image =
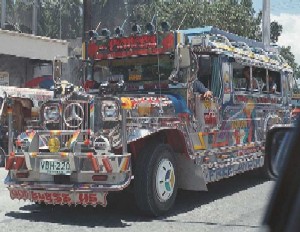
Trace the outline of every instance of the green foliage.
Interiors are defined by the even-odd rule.
[[[15,8],[15,5],[18,4],[19,0],[16,0],[14,4],[14,1],[6,1],[6,22],[8,25],[7,24],[6,29],[11,30],[18,30],[19,28],[19,22],[17,18],[18,18],[18,16],[17,12]],[[2,1],[0,1],[0,7],[2,10],[2,5],[1,7]]]
[[[278,22],[274,21],[272,22],[271,23],[270,28],[271,34],[270,32],[271,36],[271,41],[274,43],[278,41],[278,38],[281,34],[283,29],[282,24],[281,26]]]
[[[260,39],[259,36],[261,33],[260,27],[261,19],[261,13],[255,14],[252,4],[252,0],[244,0],[240,1],[234,0],[219,0],[212,4],[207,3],[206,1],[199,3],[199,1],[192,0],[176,1],[176,5],[173,1],[165,2],[157,0],[150,5],[144,4],[139,4],[134,7],[134,20],[144,25],[152,19],[154,12],[158,15],[158,24],[162,21],[168,21],[171,25],[171,29],[183,29],[196,27],[200,27],[206,25],[212,25],[226,31],[250,38],[255,39]]]
[[[300,78],[300,65],[298,65],[295,61],[295,57],[293,53],[291,51],[291,46],[286,46],[288,47],[283,47],[280,49],[280,53],[292,68],[293,68],[295,77],[298,78]]]
[[[81,13],[82,1],[80,0],[43,0],[40,8],[39,29],[39,34],[51,37],[52,38],[60,38],[60,29],[61,31],[61,39],[72,39],[77,37],[81,35],[82,27],[82,17]]]
[[[295,61],[295,57],[293,53],[291,51],[291,46],[286,46],[288,47],[283,47],[280,49],[280,53],[288,63],[295,71],[297,67],[297,63]]]
[[[300,64],[295,71],[295,77],[298,79],[300,79]]]

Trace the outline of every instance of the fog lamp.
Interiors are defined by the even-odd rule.
[[[50,152],[58,152],[60,148],[60,142],[58,138],[56,137],[51,137],[50,139],[49,137],[48,143],[48,147]]]

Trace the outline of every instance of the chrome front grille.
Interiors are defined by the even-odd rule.
[[[62,115],[62,130],[85,130],[90,129],[90,118],[89,107],[89,103],[85,101],[81,101],[75,100],[77,101],[69,101],[63,104]],[[62,141],[62,142],[66,143],[71,137],[70,135],[66,135],[68,136],[63,136]],[[87,137],[87,135],[84,135],[84,141]]]

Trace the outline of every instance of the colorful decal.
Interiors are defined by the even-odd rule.
[[[252,157],[252,158],[241,160],[238,162],[233,162],[225,164],[217,163],[210,165],[203,165],[203,172],[206,182],[212,182],[217,181],[221,179],[236,175],[236,174],[245,172],[246,171],[261,167],[264,165],[264,158],[262,157]]]
[[[197,150],[204,150],[206,149],[206,145],[204,141],[204,137],[203,139],[204,134],[203,132],[199,132],[198,134],[200,143],[200,145],[194,145],[194,149]]]
[[[76,130],[78,131],[75,131],[70,139],[67,143],[67,147],[71,148],[75,145],[75,141],[76,142],[79,135],[81,131],[80,130]]]

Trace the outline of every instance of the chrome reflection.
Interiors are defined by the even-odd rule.
[[[83,122],[84,116],[84,111],[82,106],[78,103],[69,103],[64,110],[63,118],[66,125],[71,128],[76,128],[80,127]]]

